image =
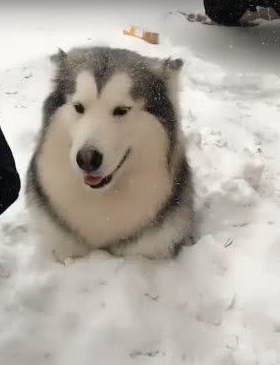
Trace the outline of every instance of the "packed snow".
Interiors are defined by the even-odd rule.
[[[259,27],[243,29],[216,27],[187,22],[183,15],[169,11],[202,11],[202,1],[195,0],[162,5],[122,5],[106,7],[84,5],[68,7],[31,8],[5,7],[1,10],[0,114],[1,125],[13,150],[24,185],[26,170],[41,121],[41,105],[50,89],[51,68],[48,58],[59,46],[67,51],[71,46],[101,44],[129,48],[151,56],[180,56],[186,61],[181,80],[182,125],[187,137],[187,151],[194,174],[196,197],[195,245],[184,249],[177,259],[169,261],[152,261],[140,258],[115,258],[102,251],[93,252],[90,256],[63,265],[43,256],[39,243],[40,238],[30,232],[23,191],[18,202],[0,218],[0,365],[114,365],[139,364],[180,365],[280,365],[280,227],[280,90],[279,45],[280,21],[265,23]],[[123,35],[122,29],[132,23],[160,32],[160,45],[154,45]]]

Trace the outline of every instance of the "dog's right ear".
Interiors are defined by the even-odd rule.
[[[181,58],[173,59],[169,58],[164,60],[164,68],[169,70],[172,71],[180,71],[182,68],[184,64],[184,62]]]
[[[67,53],[63,51],[63,50],[59,48],[57,53],[50,56],[50,58],[51,62],[58,66],[59,65],[64,61],[67,59]]]

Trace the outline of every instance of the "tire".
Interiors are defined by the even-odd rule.
[[[208,17],[213,21],[219,24],[224,25],[231,26],[238,25],[239,21],[242,17],[246,11],[248,7],[248,0],[204,0],[205,11]]]

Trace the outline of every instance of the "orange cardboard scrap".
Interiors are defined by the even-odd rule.
[[[154,44],[159,44],[159,34],[157,33],[145,30],[143,28],[136,26],[131,26],[126,29],[122,32],[126,35],[129,35],[143,40],[149,43]]]

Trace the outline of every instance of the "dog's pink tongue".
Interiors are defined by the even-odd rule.
[[[96,177],[88,175],[85,175],[84,178],[84,182],[86,185],[95,186],[99,184],[101,182],[102,178],[100,177]]]

